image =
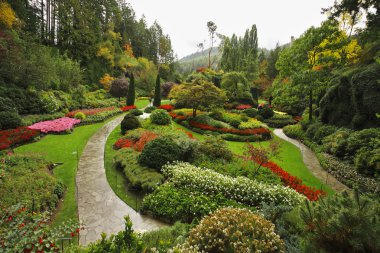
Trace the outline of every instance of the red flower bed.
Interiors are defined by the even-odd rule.
[[[105,107],[107,108],[103,108],[85,109],[80,110],[82,109],[75,110],[70,112],[65,115],[66,117],[70,117],[72,118],[74,117],[76,113],[81,112],[85,114],[86,116],[93,115],[106,111],[110,111],[115,110],[115,107]]]
[[[223,128],[218,128],[208,125],[201,123],[200,123],[193,121],[189,121],[190,126],[191,126],[202,129],[203,130],[220,132],[221,133],[227,133],[241,135],[261,135],[270,134],[270,130],[265,128],[246,129],[240,130],[241,129]]]
[[[172,112],[169,113],[172,118],[175,119],[183,120],[187,119],[187,116],[183,115],[179,115]]]
[[[244,104],[236,106],[236,109],[239,110],[243,110],[247,109],[252,108],[252,106],[248,104]]]
[[[135,141],[126,138],[122,138],[115,142],[114,146],[118,149],[125,148],[132,148],[137,151],[141,152],[144,148],[146,144],[155,139],[159,136],[153,132],[147,131],[145,131],[141,136],[139,140],[135,142]]]
[[[172,111],[174,108],[174,106],[169,104],[167,104],[159,106],[160,109],[163,109],[167,111]]]
[[[295,176],[293,176],[284,170],[279,166],[275,163],[270,161],[269,162],[262,164],[262,166],[267,168],[280,177],[283,183],[287,186],[306,196],[310,201],[314,201],[318,200],[321,196],[325,196],[326,192],[322,190],[317,190],[314,188],[307,186],[302,183],[302,179],[299,178]],[[256,162],[260,163],[260,160]]]
[[[38,130],[28,129],[28,127],[19,127],[15,129],[13,129],[0,131],[0,150],[6,149],[15,145],[27,142],[40,135],[40,131]]]
[[[120,108],[121,110],[125,112],[130,110],[138,108],[134,105],[131,106],[125,106]]]

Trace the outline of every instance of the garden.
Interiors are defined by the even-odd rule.
[[[380,76],[379,7],[374,1],[354,2],[338,1],[322,11],[329,15],[317,26],[312,26],[297,38],[271,49],[258,48],[258,29],[254,23],[243,35],[222,35],[213,21],[207,22],[208,39],[198,45],[198,52],[178,60],[171,39],[157,21],[150,25],[143,16],[140,20],[131,5],[115,0],[99,2],[84,0],[79,4],[42,0],[38,5],[32,1],[0,1],[0,128],[0,252],[42,253],[47,252],[94,253],[103,252],[190,253],[211,252],[316,252],[333,253],[337,252],[370,253],[380,252]]]

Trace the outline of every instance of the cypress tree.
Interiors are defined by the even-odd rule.
[[[129,106],[134,105],[135,101],[135,86],[134,77],[133,73],[131,73],[130,80],[130,84],[127,95],[126,105]]]
[[[153,104],[154,106],[159,107],[161,104],[161,92],[160,77],[158,73],[156,81],[155,92]]]

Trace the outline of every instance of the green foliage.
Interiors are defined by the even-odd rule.
[[[65,114],[61,112],[57,112],[59,113],[49,114],[38,114],[22,116],[22,118],[23,124],[28,126],[41,121],[44,121],[57,119],[65,116]]]
[[[125,134],[127,130],[132,130],[141,127],[141,123],[137,117],[132,114],[127,113],[121,123],[121,132],[123,135]]]
[[[348,129],[340,128],[342,129],[339,129],[334,133],[325,137],[322,141],[323,145],[323,148],[325,152],[332,154],[337,157],[343,158],[346,154],[347,142],[347,140],[351,133],[352,132]]]
[[[169,125],[171,122],[171,118],[167,111],[166,111],[162,109],[157,109],[152,112],[150,116],[150,119],[153,124],[162,125]]]
[[[229,149],[226,142],[221,138],[220,137],[206,136],[204,140],[198,144],[197,152],[201,155],[204,155],[211,159],[222,159],[227,161],[231,161],[233,156],[232,152]]]
[[[179,251],[184,252],[241,252],[284,252],[284,243],[275,232],[275,225],[261,216],[246,209],[228,208],[223,208],[205,217],[201,221],[190,233],[186,243],[178,247]]]
[[[226,91],[227,96],[230,102],[238,102],[244,104],[253,104],[253,99],[251,94],[249,85],[244,73],[240,72],[229,72],[224,75],[221,84],[222,89]]]
[[[31,155],[13,155],[11,156],[2,156],[0,164],[2,174],[5,174],[0,179],[0,200],[2,207],[9,207],[21,203],[33,211],[55,210],[59,200],[63,195],[64,185],[51,175],[48,169],[49,165],[47,161],[40,157]]]
[[[380,213],[378,200],[372,200],[360,195],[356,192],[352,194],[343,193],[342,195],[336,193],[334,196],[320,199],[318,202],[306,202],[306,206],[301,209],[301,216],[307,229],[304,230],[308,238],[306,241],[308,251],[313,252],[322,250],[328,252],[378,252],[380,249],[380,243],[377,239],[380,234]]]
[[[246,109],[243,111],[248,117],[255,118],[258,114],[258,110],[255,108],[250,108]]]
[[[130,187],[140,189],[145,192],[150,192],[157,188],[163,181],[164,177],[154,169],[150,169],[139,165],[138,160],[139,153],[130,148],[122,148],[115,154],[113,158],[114,166],[118,169],[123,171],[127,179],[130,184]]]
[[[275,113],[271,118],[265,120],[263,121],[271,127],[278,128],[282,128],[288,125],[291,125],[297,123],[297,121],[293,119],[293,117],[289,115],[283,115]]]
[[[109,91],[111,95],[120,99],[121,97],[125,97],[127,95],[129,83],[125,78],[120,78],[113,80]]]
[[[83,120],[87,117],[86,116],[83,112],[77,112],[74,116],[74,118],[78,119]]]
[[[180,221],[190,223],[196,218],[200,219],[211,212],[216,210],[221,207],[233,206],[238,207],[243,207],[236,202],[231,200],[230,200],[219,194],[212,196],[203,195],[202,193],[185,189],[179,189],[168,183],[166,183],[159,187],[151,194],[145,197],[143,203],[142,212],[149,213],[158,218],[160,218],[170,222]]]
[[[20,116],[17,112],[7,111],[0,111],[0,129],[2,129],[2,130],[15,128],[23,125],[23,122]]]
[[[129,106],[134,105],[135,101],[135,79],[133,73],[131,73],[130,82],[129,88],[128,89],[126,105]]]
[[[290,125],[283,128],[283,131],[288,137],[300,140],[303,140],[305,138],[305,134],[300,124],[295,124],[297,125]]]
[[[153,104],[154,106],[159,107],[161,104],[161,92],[160,75],[157,75],[156,82],[154,97]]]
[[[158,108],[154,106],[149,106],[145,108],[144,111],[146,113],[151,113]]]
[[[168,137],[160,137],[150,142],[146,145],[141,153],[138,158],[139,164],[155,169],[160,172],[162,166],[169,162],[180,160],[182,155],[181,151],[181,147],[174,141]]]
[[[264,119],[268,119],[274,116],[274,111],[267,105],[265,105],[260,108],[259,108],[258,112],[260,116],[261,115]]]
[[[127,113],[132,114],[134,115],[137,116],[143,115],[143,112],[141,110],[137,109],[133,109],[131,110]]]

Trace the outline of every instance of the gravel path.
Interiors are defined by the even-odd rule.
[[[133,224],[133,229],[138,232],[155,230],[166,225],[148,217],[143,216],[134,210],[117,197],[107,182],[104,165],[104,155],[106,140],[109,135],[120,123],[125,115],[123,115],[111,121],[106,124],[93,135],[88,142],[83,152],[79,162],[79,167],[76,178],[77,188],[77,198],[79,217],[80,221],[84,223],[85,230],[81,231],[80,238],[80,244],[85,245],[101,238],[102,231],[108,235],[124,230],[124,216],[129,215]]]
[[[303,157],[303,160],[306,166],[313,174],[316,177],[329,186],[334,190],[340,192],[350,189],[335,178],[324,170],[321,166],[314,152],[309,148],[299,141],[288,137],[284,134],[282,129],[276,129],[273,131],[276,136],[293,144],[299,148]]]

